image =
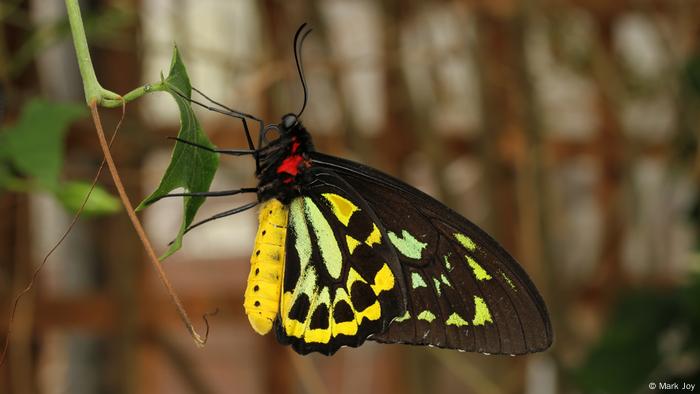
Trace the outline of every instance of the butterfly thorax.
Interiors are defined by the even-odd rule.
[[[295,116],[292,125],[287,118],[294,115],[286,115],[277,127],[280,132],[279,138],[270,142],[259,150],[257,154],[259,169],[256,175],[259,179],[258,190],[258,199],[262,202],[275,198],[284,204],[289,204],[292,199],[300,195],[303,186],[312,180],[308,171],[311,165],[309,154],[314,150],[310,134]]]

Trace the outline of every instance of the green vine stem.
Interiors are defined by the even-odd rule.
[[[147,84],[135,89],[123,96],[103,88],[98,81],[94,69],[90,55],[81,14],[78,0],[65,0],[66,7],[78,64],[84,88],[85,97],[88,105],[93,102],[100,106],[108,108],[116,108],[122,106],[124,102],[130,102],[152,91],[157,90],[150,88],[160,84]]]
[[[134,228],[146,251],[148,256],[177,311],[197,346],[202,348],[207,340],[209,328],[206,314],[203,318],[206,326],[205,336],[200,336],[195,329],[181,301],[177,295],[153,249],[152,245],[141,224],[127,196],[109,149],[104,133],[97,107],[102,106],[110,108],[117,107],[125,108],[126,102],[133,100],[153,91],[163,90],[163,82],[152,84],[148,84],[133,90],[123,97],[101,87],[97,79],[90,56],[79,6],[78,0],[65,0],[70,25],[80,71],[84,86],[85,96],[108,168],[125,209]]]
[[[78,0],[65,0],[68,17],[79,67],[84,86],[84,90],[87,104],[94,102],[101,106],[107,101],[117,101],[119,106],[123,101],[121,96],[106,89],[102,88],[98,81],[94,70],[89,51]]]

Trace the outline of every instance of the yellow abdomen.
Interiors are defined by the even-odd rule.
[[[251,266],[244,298],[244,308],[253,329],[261,335],[268,333],[271,329],[279,310],[281,288],[284,269],[285,243],[287,228],[288,208],[275,198],[263,203],[259,215],[259,226],[251,259]]]

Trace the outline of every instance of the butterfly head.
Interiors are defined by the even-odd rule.
[[[260,146],[264,147],[275,144],[288,143],[295,137],[299,137],[300,134],[305,134],[306,132],[299,119],[298,115],[292,113],[288,113],[282,117],[280,123],[274,124],[270,124],[264,128],[261,137]]]
[[[288,113],[282,117],[282,120],[279,126],[283,134],[287,132],[299,124],[298,116],[292,113]]]
[[[268,125],[261,136],[261,145],[257,152],[260,170],[257,175],[260,181],[259,188],[259,197],[261,201],[271,198],[276,198],[284,203],[288,203],[293,197],[299,195],[301,187],[311,180],[307,170],[311,167],[311,162],[309,154],[314,150],[311,137],[299,119],[298,115],[290,113],[283,116],[280,123]]]

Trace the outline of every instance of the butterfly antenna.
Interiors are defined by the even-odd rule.
[[[192,98],[173,86],[168,87],[179,96],[190,103],[197,105],[208,110],[239,119],[242,121],[244,131],[248,145],[251,150],[255,150],[246,119],[249,119],[258,123],[261,130],[264,124],[262,120],[252,115],[239,111],[230,108],[212,99],[199,90],[194,87],[190,88],[202,96],[211,103],[219,107],[219,108],[205,104]]]
[[[308,98],[308,88],[305,80],[303,66],[301,48],[302,50],[303,43],[306,38],[311,32],[313,29],[309,28],[309,29],[302,33],[306,27],[308,23],[303,23],[297,31],[294,38],[294,53],[296,65],[298,73],[303,89],[304,97],[303,104],[300,110],[297,114],[297,118],[301,116],[307,104]]]
[[[253,115],[233,109],[211,98],[201,91],[195,87],[191,85],[191,89],[197,93],[202,96],[208,101],[213,104],[218,106],[226,111],[228,111],[230,116],[239,117],[244,117],[254,121],[258,121],[262,120]],[[195,102],[190,97],[189,100]],[[199,103],[194,102],[198,105]]]

